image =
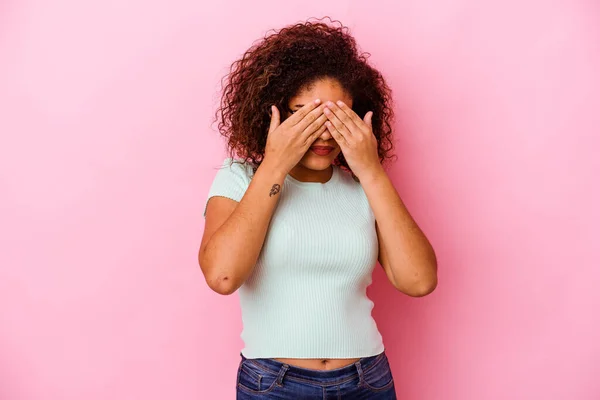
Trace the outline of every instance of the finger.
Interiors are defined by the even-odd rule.
[[[276,129],[280,124],[280,114],[278,109],[275,105],[271,105],[271,117],[269,129],[268,133],[270,133]]]
[[[365,115],[364,121],[370,129],[371,127],[372,129],[372,121],[373,113],[374,112],[370,111]]]
[[[328,119],[326,115],[322,114],[318,117],[304,129],[300,136],[305,138],[309,136],[323,126]]]
[[[342,101],[341,100],[336,103],[343,112],[355,123],[357,127],[361,127],[363,120],[349,107]]]
[[[309,136],[305,143],[305,145],[309,146],[313,144],[319,136],[321,136],[326,130],[327,132],[327,128],[325,124],[324,124]]]
[[[340,146],[342,148],[346,147],[348,144],[345,138],[336,128],[329,120],[325,124],[326,127],[329,131],[332,136]]]
[[[351,131],[348,129],[347,125],[342,122],[337,116],[334,112],[327,107],[324,112],[328,119],[333,125],[337,130],[341,134],[350,138],[352,135]]]
[[[330,109],[340,122],[341,121],[345,126],[351,135],[354,131],[358,131],[359,129],[350,116],[349,116],[338,106],[331,102],[328,102],[326,105],[328,109]],[[336,126],[339,130],[341,129]]]
[[[302,132],[308,127],[316,121],[323,115],[323,111],[325,107],[324,105],[320,105],[307,114],[304,118],[295,125],[294,128],[301,132]]]
[[[290,116],[286,121],[293,126],[299,123],[306,116],[321,104],[320,99],[316,99],[306,104]]]

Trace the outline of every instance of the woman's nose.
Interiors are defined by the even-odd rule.
[[[319,137],[321,140],[326,141],[330,140],[332,138],[331,134],[328,129],[325,129],[325,130]]]

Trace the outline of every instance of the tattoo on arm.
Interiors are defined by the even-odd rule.
[[[274,184],[273,187],[272,187],[269,195],[270,197],[279,193],[281,186],[278,184]]]

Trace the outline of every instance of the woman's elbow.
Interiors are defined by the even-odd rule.
[[[224,295],[229,295],[233,293],[238,289],[239,285],[230,277],[226,275],[218,274],[210,272],[215,269],[208,266],[206,261],[199,256],[198,259],[201,270],[204,276],[206,282],[210,289],[219,294]]]
[[[430,259],[426,267],[423,267],[423,270],[427,272],[422,274],[421,278],[416,281],[413,286],[411,296],[416,297],[423,297],[432,293],[436,288],[438,284],[437,267],[437,260],[434,252],[432,251]]]
[[[433,277],[427,280],[422,281],[417,284],[413,285],[413,287],[406,294],[412,297],[423,297],[432,293],[436,288],[438,283],[437,276],[433,276]]]
[[[407,295],[413,297],[423,297],[432,293],[436,289],[438,282],[437,273],[433,273],[431,274],[427,274],[427,276],[423,276],[418,279],[413,279],[411,283],[397,286],[395,285],[398,290]]]
[[[235,292],[240,286],[230,277],[225,275],[215,275],[206,273],[204,274],[206,282],[210,289],[219,294],[224,295],[229,295]]]
[[[226,277],[221,278],[212,279],[206,279],[208,286],[215,292],[222,295],[229,295],[234,293],[238,289],[238,285],[234,284],[230,278]]]

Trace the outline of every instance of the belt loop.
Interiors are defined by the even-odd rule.
[[[358,361],[356,361],[354,365],[356,366],[358,372],[359,378],[358,387],[359,387],[363,386],[364,382],[364,376],[360,360]]]
[[[283,379],[285,374],[289,368],[290,367],[286,364],[284,364],[281,368],[278,375],[277,380],[277,386],[283,386]]]

